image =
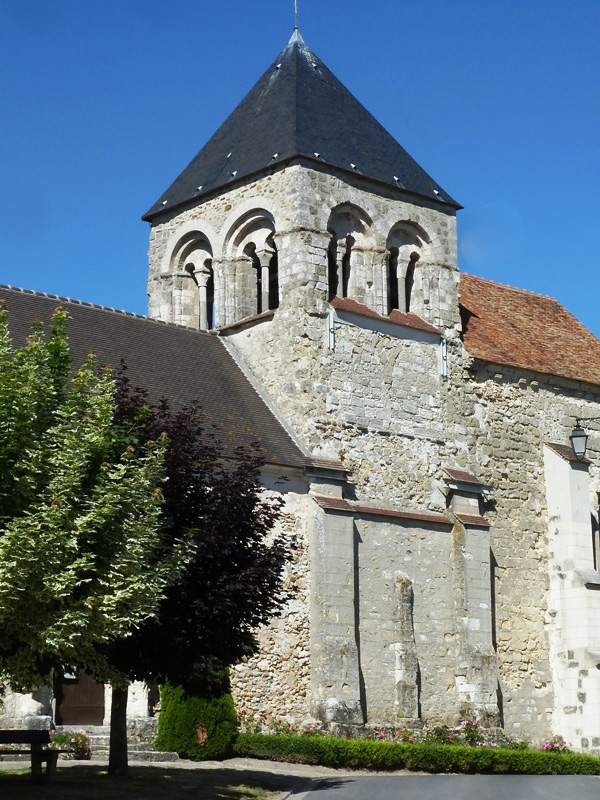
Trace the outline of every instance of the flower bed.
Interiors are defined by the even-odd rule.
[[[66,758],[76,760],[91,760],[91,740],[84,731],[76,733],[51,733],[51,742],[49,746],[50,749],[65,750],[71,751],[62,755]]]

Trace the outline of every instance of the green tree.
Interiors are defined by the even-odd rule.
[[[25,691],[48,680],[52,669],[79,667],[118,685],[126,677],[105,658],[102,646],[127,635],[155,613],[166,582],[171,581],[177,559],[185,562],[184,548],[170,548],[170,558],[164,558],[159,536],[166,439],[147,440],[142,447],[135,445],[135,424],[116,422],[116,385],[109,371],[100,372],[91,356],[69,380],[70,360],[64,311],[58,310],[47,339],[38,325],[22,348],[12,347],[5,313],[0,310],[0,682]]]
[[[166,477],[161,522],[161,540],[167,554],[183,539],[187,541],[186,559],[179,571],[168,581],[156,615],[143,623],[129,637],[115,640],[104,650],[111,663],[133,680],[178,685],[191,694],[209,694],[211,675],[257,651],[256,630],[280,611],[287,598],[283,585],[283,571],[293,546],[288,536],[276,529],[283,502],[264,493],[260,478],[263,461],[259,445],[224,453],[222,442],[204,426],[200,408],[171,409],[165,401],[158,407],[151,407],[143,390],[131,388],[124,369],[118,376],[117,408],[122,424],[133,419],[140,446],[166,432],[168,442],[165,457]],[[113,692],[109,770],[123,773],[127,768],[126,723],[126,691]]]

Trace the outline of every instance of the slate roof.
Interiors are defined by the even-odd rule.
[[[455,208],[461,208],[416,162],[360,103],[303,41],[296,31],[283,51],[199,153],[145,215],[144,219],[151,220],[154,216],[249,176],[258,174],[298,156],[369,178]]]
[[[600,341],[562,305],[555,299],[466,274],[461,274],[459,296],[463,321],[465,346],[470,355],[478,359],[496,364],[513,366],[537,372],[600,385]]]
[[[132,385],[146,388],[150,401],[157,402],[164,397],[176,408],[196,403],[208,427],[212,428],[223,445],[224,455],[232,455],[237,444],[250,445],[258,441],[267,463],[303,467],[306,459],[243,374],[221,340],[214,335],[98,306],[8,287],[0,287],[0,302],[8,310],[9,328],[15,344],[22,344],[34,321],[48,322],[57,306],[63,307],[70,315],[69,336],[75,366],[81,363],[88,353],[95,352],[101,364],[118,368],[123,358],[128,366],[127,373]]]

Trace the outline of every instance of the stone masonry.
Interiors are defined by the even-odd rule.
[[[297,164],[245,183],[154,224],[151,238],[149,290],[151,312],[167,320],[198,326],[197,306],[177,320],[175,297],[179,289],[169,274],[182,235],[194,234],[211,245],[216,324],[237,359],[258,384],[270,405],[294,432],[310,456],[337,460],[348,470],[351,482],[343,493],[354,500],[402,510],[450,515],[446,529],[313,510],[312,534],[305,526],[311,512],[288,492],[292,506],[303,519],[302,554],[290,570],[296,582],[307,587],[290,607],[294,628],[286,615],[261,635],[261,654],[235,671],[235,689],[243,710],[307,719],[316,716],[330,722],[405,724],[417,721],[454,721],[468,711],[503,723],[509,734],[537,740],[553,733],[554,693],[549,646],[548,549],[543,458],[544,441],[566,442],[574,415],[598,409],[598,391],[571,382],[473,362],[460,341],[454,215],[432,203],[403,199],[373,185]],[[341,218],[354,239],[348,296],[385,317],[385,265],[389,256],[390,232],[411,226],[422,250],[416,267],[412,311],[439,330],[434,333],[358,323],[333,312],[327,302],[328,252]],[[253,284],[237,279],[249,240],[259,245],[269,239],[278,256],[279,306],[272,314],[257,314],[256,301],[237,295],[240,285],[252,298]],[[490,488],[484,500],[491,530],[451,523],[444,466],[463,466]],[[590,492],[598,488],[597,470],[591,469]],[[441,365],[442,347],[447,352],[447,375]],[[290,673],[292,650],[300,657]],[[310,689],[304,665],[310,659]]]

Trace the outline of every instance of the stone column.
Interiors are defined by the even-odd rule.
[[[389,280],[389,265],[391,257],[390,251],[386,249],[383,253],[378,266],[379,272],[377,279],[379,283],[375,285],[376,305],[376,310],[383,315],[388,315],[390,303],[390,288],[388,284]],[[374,264],[374,277],[377,275]]]
[[[232,302],[235,297],[234,264],[230,260],[213,258],[212,262],[212,266],[215,284],[215,326],[220,327],[234,322]]]
[[[360,674],[356,632],[355,545],[354,520],[351,514],[328,512],[318,509],[316,513],[311,552],[311,573],[313,577],[311,589],[311,659],[312,713],[324,722],[359,726],[364,720],[360,697]]]
[[[344,260],[347,255],[348,257],[348,268],[350,272],[348,283],[347,296],[350,296],[350,291],[353,265],[352,263],[351,250],[348,246],[345,238],[341,239],[338,239],[336,243],[336,252],[337,250],[336,260],[338,279],[338,297],[344,297]]]
[[[210,326],[210,322],[208,318],[207,293],[207,285],[211,274],[210,270],[207,266],[203,266],[200,270],[195,271],[194,275],[198,286],[199,294],[199,314],[200,330],[209,330]]]
[[[397,262],[396,275],[398,295],[398,311],[405,313],[406,311],[406,273],[408,265],[405,261],[398,258]]]
[[[255,255],[259,261],[261,273],[261,312],[267,311],[269,308],[269,290],[270,268],[270,262],[274,255],[274,251],[266,249],[256,250]]]

